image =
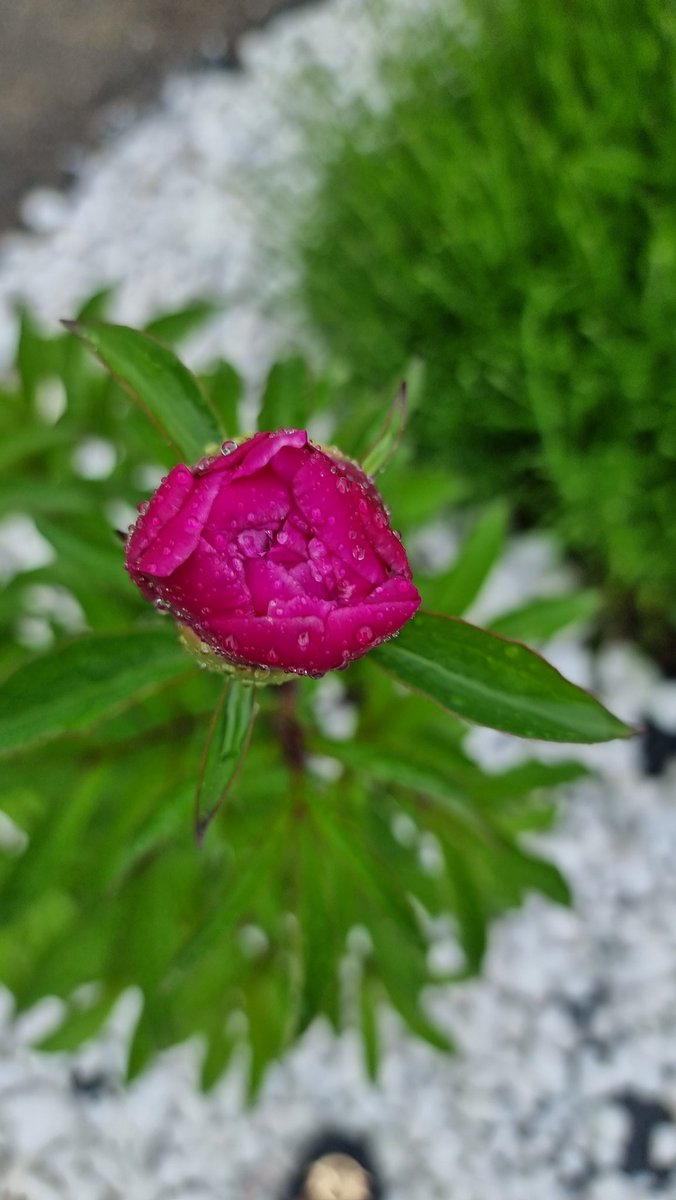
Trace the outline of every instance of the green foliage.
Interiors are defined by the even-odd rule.
[[[630,735],[632,730],[614,717],[589,694],[568,682],[540,656],[518,642],[500,637],[457,618],[421,613],[407,624],[394,642],[378,647],[371,657],[383,665],[397,680],[419,690],[453,713],[467,720],[521,736],[555,741],[596,742]]]
[[[344,742],[327,725],[314,680],[255,691],[201,673],[178,646],[172,624],[152,615],[128,582],[111,522],[122,523],[176,457],[118,384],[106,376],[73,337],[45,337],[24,313],[15,380],[6,388],[0,413],[5,511],[29,515],[53,550],[53,560],[11,576],[0,598],[0,753],[4,754],[0,806],[17,833],[0,845],[0,977],[23,1009],[48,993],[65,999],[64,1020],[44,1045],[68,1049],[96,1032],[125,988],[139,987],[144,1003],[130,1050],[128,1073],[133,1076],[158,1050],[197,1034],[204,1040],[203,1083],[213,1085],[242,1044],[247,1047],[250,1095],[254,1095],[269,1064],[320,1015],[336,1029],[355,1024],[362,1030],[368,1071],[376,1073],[379,1050],[379,1011],[388,1003],[414,1032],[442,1050],[451,1044],[425,1013],[424,989],[443,981],[433,967],[434,918],[452,916],[463,960],[453,978],[479,969],[491,920],[534,888],[565,904],[569,894],[557,870],[522,845],[522,834],[545,828],[554,812],[543,790],[576,779],[581,767],[530,762],[504,773],[487,775],[464,753],[462,725],[421,695],[394,696],[392,682],[367,659],[351,668],[339,692],[355,711],[356,736]],[[214,411],[222,433],[236,436],[240,381],[230,365],[219,362],[199,380],[209,405],[189,372],[159,343],[102,323],[104,294],[85,305],[79,326],[117,373],[183,449],[201,453]],[[366,451],[381,423],[379,395],[341,419],[327,404],[334,384],[293,357],[273,367],[263,393],[261,423],[303,423],[321,407],[333,418],[335,441],[352,455]],[[462,608],[473,600],[501,551],[506,523],[501,505],[483,513],[456,564],[436,580],[423,581]],[[444,471],[414,470],[403,444],[382,481],[405,531],[413,530],[453,496]],[[520,619],[548,632],[588,612],[572,603],[544,616],[536,603]],[[208,309],[199,305],[152,323],[153,336],[180,336]],[[110,470],[91,473],[77,453],[94,434],[108,446]],[[584,696],[585,714],[606,737],[601,708]],[[37,619],[44,650],[36,655],[25,646]],[[61,415],[44,415],[50,395],[66,399]],[[389,455],[396,438],[386,422],[380,444]],[[422,669],[414,680],[438,699]],[[567,692],[571,713],[584,693]],[[430,617],[435,634],[448,622]],[[506,645],[475,630],[489,644]]]
[[[676,624],[673,596],[676,583],[676,358],[674,331],[676,316],[676,24],[670,0],[573,0],[565,5],[543,0],[466,0],[460,11],[416,23],[384,47],[381,76],[387,101],[372,109],[360,99],[336,125],[331,80],[315,78],[303,101],[309,117],[307,156],[321,165],[316,191],[298,223],[302,298],[309,320],[358,380],[372,385],[397,372],[408,355],[419,355],[427,365],[424,401],[412,425],[422,461],[446,463],[470,500],[479,501],[505,494],[523,518],[558,528],[618,609],[628,598],[638,611],[644,641],[655,640],[654,622]]]

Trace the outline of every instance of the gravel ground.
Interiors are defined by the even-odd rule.
[[[635,746],[619,743],[576,751],[598,770],[598,776],[566,790],[556,830],[545,839],[548,851],[570,877],[576,901],[570,912],[536,897],[494,927],[483,978],[429,997],[436,1018],[456,1036],[461,1052],[450,1060],[413,1041],[392,1020],[380,1087],[366,1083],[352,1037],[335,1038],[320,1024],[271,1072],[255,1110],[243,1113],[236,1072],[206,1099],[195,1090],[195,1047],[183,1046],[164,1056],[127,1090],[118,1082],[124,1037],[136,999],[128,996],[104,1037],[74,1057],[37,1055],[30,1043],[50,1019],[50,1002],[14,1023],[8,997],[0,1014],[0,1196],[5,1200],[258,1200],[279,1196],[302,1143],[322,1125],[367,1133],[393,1200],[642,1200],[653,1195],[676,1196],[676,873],[676,776],[642,777]],[[370,9],[360,0],[331,0],[322,8],[290,16],[244,45],[249,71],[237,77],[211,74],[170,80],[158,107],[86,159],[70,195],[44,191],[27,198],[23,211],[33,233],[8,237],[0,246],[0,358],[7,360],[13,337],[12,299],[29,298],[47,324],[72,311],[79,299],[105,282],[118,281],[117,312],[135,322],[162,306],[209,292],[226,305],[189,351],[195,360],[224,350],[253,378],[288,335],[292,318],[271,308],[252,188],[261,177],[294,162],[297,139],[283,103],[285,82],[302,61],[327,61],[344,91],[369,86],[371,49],[406,12],[406,0]],[[548,646],[549,656],[572,677],[596,687],[619,714],[633,720],[649,714],[676,726],[676,691],[628,646],[609,647],[592,660],[575,637]],[[558,573],[548,541],[530,537],[517,543],[491,579],[474,615],[480,620],[531,588],[550,586]],[[470,736],[477,755],[494,769],[524,753],[517,740],[476,730]]]

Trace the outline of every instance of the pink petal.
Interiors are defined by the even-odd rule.
[[[325,545],[354,571],[372,584],[383,581],[383,567],[369,544],[358,507],[359,490],[355,486],[327,455],[317,450],[304,464],[295,476],[293,487],[296,504],[315,534],[319,536]]]
[[[333,667],[343,665],[361,656],[375,645],[399,631],[415,612],[420,602],[417,593],[414,600],[387,603],[375,605],[363,604],[352,607],[335,608],[326,621],[327,654]]]
[[[188,612],[198,621],[212,614],[220,615],[234,611],[251,612],[250,596],[241,559],[234,557],[230,558],[216,551],[202,539],[194,552],[157,591],[157,595],[168,603],[173,610]]]
[[[300,449],[306,445],[308,439],[306,431],[296,430],[281,430],[272,432],[264,432],[257,434],[242,445],[242,449],[247,450],[242,462],[237,463],[234,474],[237,479],[257,473],[266,467],[277,454],[286,447]]]
[[[231,480],[222,486],[222,476],[214,475],[219,492],[210,515],[209,533],[215,530],[228,534],[249,529],[272,529],[278,527],[285,519],[289,511],[290,498],[286,487],[270,470],[263,470],[257,476]]]
[[[180,464],[173,468],[161,483],[149,502],[145,513],[139,517],[126,546],[125,558],[128,569],[134,569],[142,554],[157,536],[159,529],[164,526],[171,517],[178,513],[193,489],[194,481],[191,471],[187,466]]]
[[[313,672],[328,669],[321,665],[324,645],[324,624],[319,618],[312,616],[277,618],[267,617],[234,617],[217,619],[209,623],[208,637],[226,656],[246,664],[263,665],[295,672]]]
[[[194,551],[200,539],[205,522],[208,518],[220,485],[218,477],[205,475],[193,481],[192,494],[187,497],[181,507],[157,531],[156,536],[135,563],[135,569],[156,578],[165,578],[171,575]]]

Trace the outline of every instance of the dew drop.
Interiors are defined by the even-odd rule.
[[[348,480],[344,476],[340,476],[337,481],[336,486],[337,490],[342,494],[346,494],[349,490],[350,486]]]
[[[387,518],[384,512],[380,510],[376,510],[374,515],[374,519],[376,526],[382,529],[387,526]]]
[[[162,553],[164,557],[169,557],[171,553],[171,548],[168,546],[164,546],[162,549]]]
[[[267,655],[267,659],[270,664],[275,664],[279,661],[279,657],[275,650],[270,650]]]
[[[149,506],[149,502],[147,501],[142,501],[137,504],[137,510],[139,514],[143,516],[147,511]]]
[[[226,456],[232,452],[236,447],[236,442],[232,440],[226,440],[221,444],[220,451],[221,455]]]
[[[308,632],[304,631],[299,634],[297,639],[297,643],[300,649],[305,649],[309,646],[310,637]]]
[[[276,535],[277,541],[280,545],[284,545],[288,540],[288,533],[281,529]]]
[[[358,510],[365,516],[368,512],[368,505],[365,499],[361,498],[358,503]]]
[[[164,600],[159,598],[153,602],[153,606],[158,613],[163,614],[167,614],[170,610],[170,605]]]
[[[373,639],[373,629],[369,626],[365,625],[358,630],[357,637],[358,643],[362,646],[369,644]]]
[[[328,525],[332,527],[336,525],[335,524],[336,519],[334,515],[329,515],[327,519],[327,521]]]
[[[236,652],[239,644],[237,639],[232,634],[228,634],[224,640],[224,645],[227,650],[231,652]]]
[[[355,546],[352,552],[352,557],[358,561],[363,561],[365,557],[365,550],[363,546]]]
[[[403,580],[399,580],[396,585],[398,590],[400,594],[404,594],[409,592],[410,586],[407,582]]]
[[[314,523],[319,523],[322,518],[322,513],[321,509],[317,507],[313,507],[311,510],[311,518]]]
[[[356,540],[357,536],[357,531],[355,530],[351,530],[348,535],[350,540]]]

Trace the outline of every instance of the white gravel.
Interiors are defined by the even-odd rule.
[[[155,1063],[129,1090],[119,1084],[125,1005],[104,1037],[74,1058],[37,1055],[29,1043],[50,1016],[50,1002],[16,1023],[7,996],[0,1011],[0,1198],[10,1200],[259,1200],[277,1196],[302,1142],[325,1124],[367,1133],[394,1200],[644,1200],[660,1184],[664,1196],[676,1196],[676,1124],[676,871],[675,775],[647,781],[638,774],[636,747],[619,743],[583,751],[600,776],[566,790],[558,826],[545,843],[574,886],[575,907],[567,912],[536,897],[494,927],[483,978],[430,996],[430,1007],[459,1042],[459,1055],[450,1060],[409,1039],[391,1019],[380,1087],[366,1083],[353,1037],[335,1038],[319,1025],[271,1072],[255,1110],[243,1112],[236,1074],[205,1099],[195,1089],[195,1046],[179,1047]],[[253,378],[288,337],[292,318],[269,307],[255,192],[257,173],[293,161],[298,140],[284,103],[286,81],[300,61],[328,63],[345,94],[372,84],[372,50],[412,6],[408,0],[365,6],[362,0],[330,0],[279,22],[247,45],[248,73],[171,79],[156,107],[82,162],[78,185],[67,197],[44,191],[27,199],[24,210],[34,232],[7,236],[0,245],[0,363],[8,361],[14,334],[13,302],[21,295],[50,326],[96,287],[117,282],[116,315],[136,323],[164,308],[207,293],[224,301],[224,310],[190,348],[194,359],[224,352]],[[599,687],[613,708],[631,719],[651,710],[676,722],[676,694],[631,647],[610,647],[593,663],[574,637],[549,646],[551,656],[568,674]],[[523,577],[549,588],[556,573],[546,541],[517,545],[488,588],[476,612],[515,602]],[[503,765],[524,753],[520,742],[475,730],[471,744],[488,766]],[[87,1086],[73,1086],[74,1067]]]

